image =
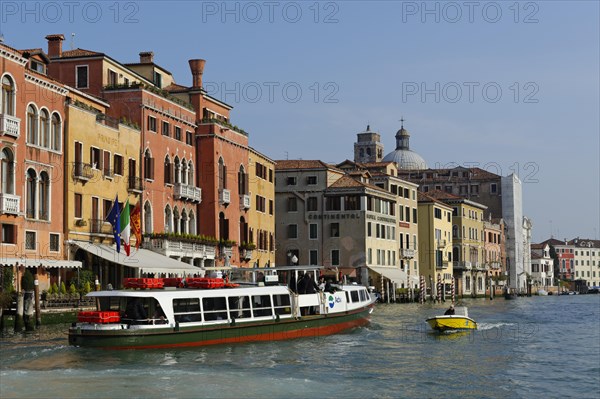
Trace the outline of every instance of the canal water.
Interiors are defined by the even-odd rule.
[[[440,335],[431,333],[424,320],[443,311],[447,305],[377,305],[369,326],[350,333],[280,342],[240,344],[175,350],[105,351],[68,347],[65,332],[67,326],[45,326],[33,334],[4,337],[0,343],[0,398],[240,398],[375,398],[452,398],[556,398],[561,397],[600,398],[600,295],[578,295],[522,298],[510,301],[500,298],[493,300],[465,300],[470,316],[479,322],[479,329],[472,333]]]

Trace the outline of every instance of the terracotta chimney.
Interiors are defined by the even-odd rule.
[[[195,88],[202,88],[202,79],[203,71],[206,61],[202,59],[193,59],[188,61],[189,63],[192,74],[193,80],[192,86]]]
[[[153,61],[154,53],[151,51],[147,52],[141,52],[139,53],[140,59],[140,63],[145,64],[149,63],[153,63]]]
[[[62,44],[65,38],[63,34],[53,34],[45,37],[48,42],[48,56],[51,58],[57,58],[62,56]]]

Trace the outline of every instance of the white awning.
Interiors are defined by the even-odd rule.
[[[136,250],[132,246],[130,256],[127,256],[122,247],[120,253],[117,253],[115,248],[105,245],[92,243],[81,241],[72,241],[71,243],[92,254],[112,262],[128,267],[140,269],[140,273],[157,273],[190,274],[199,273],[201,269],[192,265],[182,262],[173,259],[145,249]]]
[[[390,280],[398,284],[402,284],[407,282],[407,276],[406,272],[398,268],[394,267],[383,267],[367,266],[372,270]]]
[[[0,265],[7,266],[13,266],[18,263],[20,266],[29,267],[38,267],[40,266],[46,268],[81,268],[83,264],[79,261],[75,261],[65,260],[46,258],[42,259],[0,258]]]

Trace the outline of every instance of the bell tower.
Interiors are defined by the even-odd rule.
[[[381,162],[383,155],[383,145],[381,142],[380,134],[370,130],[370,126],[368,125],[365,131],[357,134],[357,142],[354,143],[354,162],[361,163],[368,163]]]

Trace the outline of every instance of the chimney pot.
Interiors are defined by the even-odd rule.
[[[206,61],[202,59],[193,59],[188,61],[189,63],[192,75],[193,80],[192,85],[195,88],[202,88],[202,79],[203,71]]]
[[[45,37],[48,42],[48,57],[52,58],[62,57],[62,44],[65,38],[63,34],[53,34]]]
[[[148,51],[146,52],[140,52],[139,55],[140,59],[140,63],[145,64],[149,63],[153,63],[153,60],[154,54],[152,51]]]

